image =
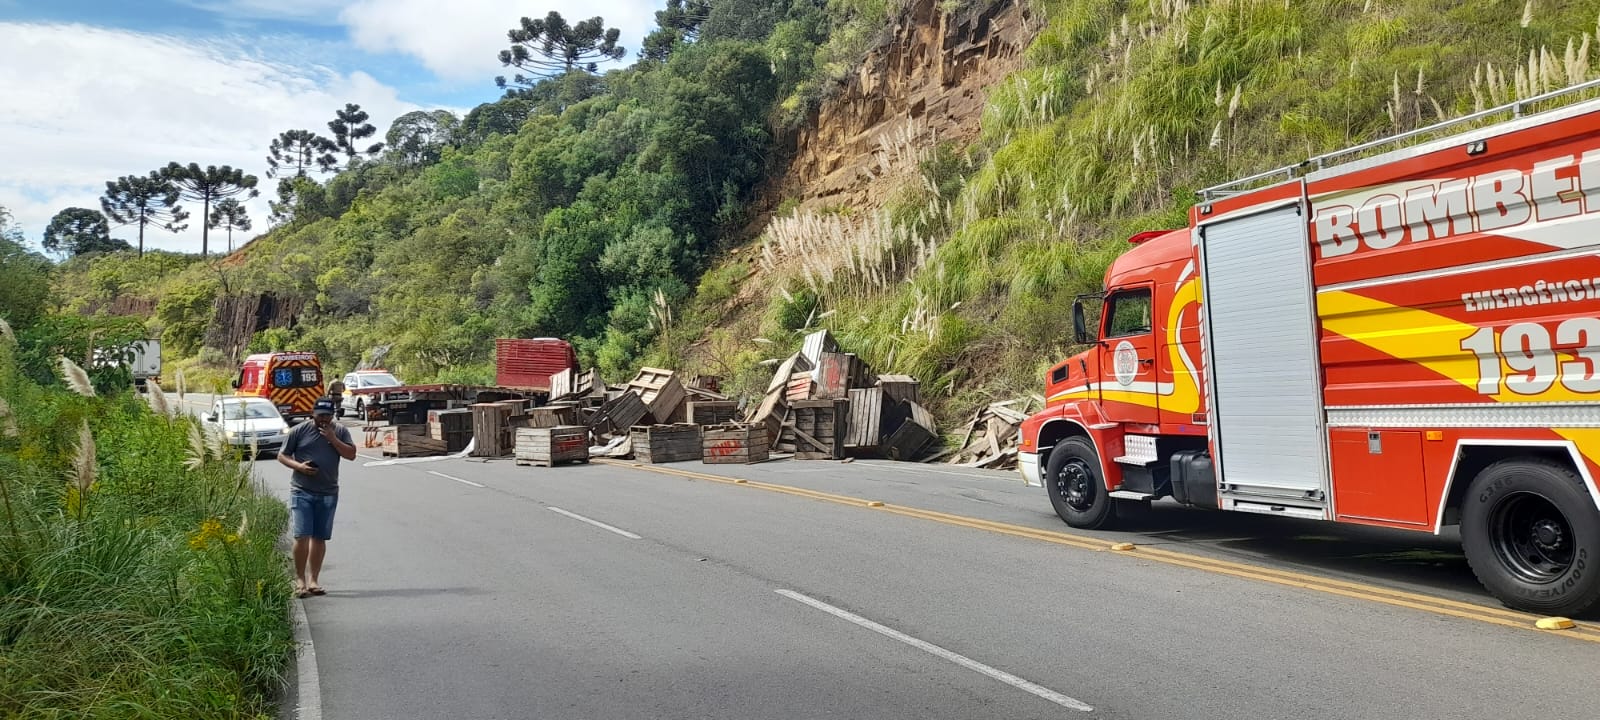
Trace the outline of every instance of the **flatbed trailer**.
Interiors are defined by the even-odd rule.
[[[388,420],[392,423],[425,423],[428,411],[458,408],[478,402],[494,402],[503,400],[532,398],[536,395],[529,390],[503,387],[454,384],[423,384],[385,387],[350,389],[351,394],[365,398],[363,420]]]

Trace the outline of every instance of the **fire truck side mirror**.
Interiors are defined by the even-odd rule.
[[[239,378],[233,378],[230,383],[232,388],[236,389],[240,388],[241,384]]]
[[[1091,340],[1088,335],[1083,306],[1081,300],[1075,300],[1072,310],[1072,317],[1075,342],[1079,344],[1088,344]]]

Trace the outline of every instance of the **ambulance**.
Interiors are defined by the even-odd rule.
[[[317,354],[309,352],[281,352],[250,355],[243,362],[238,375],[232,383],[237,395],[267,398],[276,406],[285,419],[292,423],[311,417],[316,400],[325,394],[325,384],[321,364]]]

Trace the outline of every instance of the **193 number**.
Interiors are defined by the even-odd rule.
[[[1556,328],[1554,339],[1544,325],[1536,323],[1518,323],[1509,326],[1499,333],[1492,327],[1481,328],[1460,342],[1461,349],[1475,354],[1478,365],[1477,392],[1489,395],[1498,394],[1502,381],[1508,391],[1523,395],[1538,395],[1550,390],[1557,382],[1573,393],[1600,393],[1600,319],[1581,317],[1564,320]],[[1577,355],[1578,360],[1563,360],[1555,353],[1559,350]],[[1503,366],[1511,371],[1510,375],[1502,375]]]

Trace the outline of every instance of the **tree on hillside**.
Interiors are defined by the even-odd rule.
[[[338,163],[332,154],[338,147],[333,140],[304,129],[285,131],[271,142],[267,159],[269,168],[265,175],[269,178],[277,178],[286,172],[291,177],[304,177],[311,168],[317,167],[326,172]]]
[[[190,163],[187,167],[173,161],[163,170],[161,175],[175,184],[183,198],[202,203],[202,220],[210,218],[212,205],[223,200],[242,195],[248,198],[256,197],[259,193],[256,188],[257,178],[231,166],[208,166],[202,169],[197,163]],[[202,257],[208,256],[209,248],[209,222],[202,222]]]
[[[513,67],[529,72],[529,77],[518,73],[511,82],[524,87],[531,87],[541,78],[565,74],[581,69],[594,74],[599,60],[620,60],[626,53],[625,48],[617,44],[621,30],[605,27],[603,18],[598,16],[571,26],[558,12],[552,11],[543,19],[521,18],[520,27],[509,30],[507,34],[513,46],[498,53],[502,66]],[[508,81],[502,76],[496,78],[497,87],[506,88]]]
[[[683,43],[693,42],[698,36],[700,27],[709,16],[711,9],[711,0],[668,0],[666,8],[655,13],[658,28],[645,37],[639,57],[648,61],[664,62],[674,49]]]
[[[347,103],[344,109],[336,111],[336,118],[327,125],[333,133],[333,149],[346,155],[351,162],[364,155],[373,156],[382,151],[384,144],[380,142],[371,145],[364,150],[357,148],[356,143],[372,136],[377,132],[376,127],[367,122],[369,114],[362,110],[358,104]],[[331,169],[334,161],[330,153],[324,165],[325,170]]]
[[[45,231],[42,245],[47,251],[72,256],[95,252],[107,252],[132,248],[128,243],[110,238],[107,218],[98,211],[86,208],[70,207],[59,212],[52,218]]]
[[[245,207],[237,199],[229,198],[220,201],[212,212],[209,219],[209,226],[214,229],[224,229],[227,233],[229,253],[233,253],[234,248],[232,234],[235,230],[246,232],[250,230],[252,225]]]
[[[418,110],[405,114],[396,119],[386,135],[388,150],[405,165],[416,166],[437,161],[443,148],[450,141],[453,131],[461,123],[455,115],[445,110],[423,111]]]
[[[102,211],[111,222],[119,226],[138,225],[138,251],[141,258],[144,253],[144,239],[146,227],[150,225],[174,233],[187,229],[188,212],[178,205],[180,195],[175,185],[158,172],[152,172],[147,176],[129,175],[107,182],[105,194],[100,201]]]
[[[18,330],[27,328],[43,313],[51,290],[49,275],[51,264],[47,258],[26,248],[22,232],[12,222],[10,213],[0,205],[0,316]]]

